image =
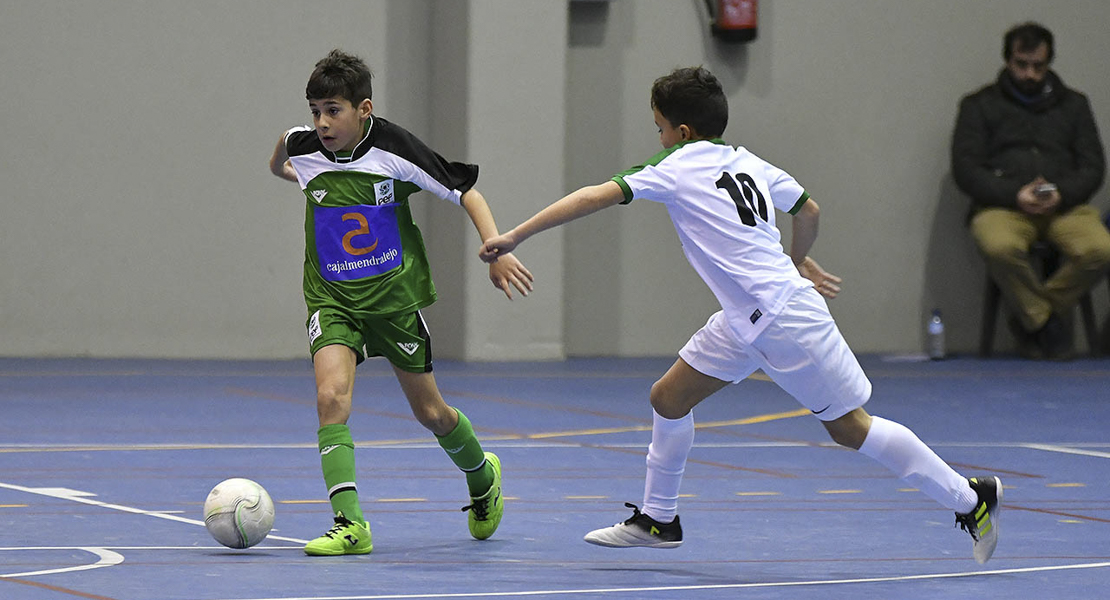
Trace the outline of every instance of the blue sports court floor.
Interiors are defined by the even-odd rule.
[[[380,360],[360,366],[352,425],[364,508],[372,524],[375,551],[362,557],[318,558],[304,556],[301,545],[331,525],[315,444],[314,386],[309,362],[207,362],[0,359],[0,598],[7,600],[197,600],[437,598],[703,599],[976,598],[1093,598],[1110,590],[1110,361],[1082,360],[1063,364],[963,359],[932,363],[863,359],[875,387],[870,412],[903,422],[964,474],[996,473],[1006,485],[999,548],[987,566],[972,561],[970,537],[952,525],[954,517],[862,455],[830,446],[820,425],[774,385],[758,378],[726,389],[694,411],[699,426],[680,504],[686,543],[676,550],[598,548],[582,542],[583,533],[628,517],[623,501],[640,502],[650,421],[647,390],[672,359],[608,359],[542,363],[471,364],[440,362],[435,373],[446,399],[469,415],[487,449],[500,454],[505,470],[506,517],[495,537],[482,543],[469,538],[461,506],[467,503],[464,480],[427,433],[412,419],[396,383]],[[244,551],[225,549],[211,540],[200,520],[202,503],[213,484],[235,475],[262,482],[277,503],[276,529],[263,544]]]

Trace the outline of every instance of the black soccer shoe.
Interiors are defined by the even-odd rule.
[[[1003,487],[999,478],[995,476],[979,478],[969,478],[969,484],[978,496],[978,503],[971,512],[964,514],[956,514],[956,524],[969,533],[974,540],[973,555],[978,564],[984,564],[991,558],[997,545],[999,529],[998,517],[1003,493]]]

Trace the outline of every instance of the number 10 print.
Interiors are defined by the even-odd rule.
[[[768,215],[766,201],[753,180],[747,173],[741,173],[735,177],[726,171],[716,183],[717,188],[726,190],[735,204],[741,221],[748,226],[756,227],[755,215],[755,211],[763,221],[767,221]]]

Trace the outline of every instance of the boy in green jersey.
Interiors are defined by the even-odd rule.
[[[336,525],[304,547],[308,555],[366,554],[372,550],[370,528],[362,514],[355,482],[354,444],[346,421],[350,417],[355,369],[366,357],[383,356],[389,360],[417,421],[434,433],[451,460],[465,473],[472,502],[466,507],[470,532],[478,540],[492,536],[503,514],[499,457],[483,451],[466,416],[444,402],[433,377],[430,337],[420,311],[437,299],[422,238],[409,212],[408,197],[422,189],[465,209],[483,242],[499,233],[484,197],[473,187],[479,170],[475,165],[447,161],[403,128],[373,114],[371,74],[363,60],[335,49],[317,64],[305,89],[315,128],[292,128],[282,135],[269,162],[274,175],[299,184],[306,198],[304,294],[309,316],[307,326],[316,380],[321,464]],[[524,296],[532,289],[532,275],[514,256],[504,255],[490,265],[490,280],[511,299],[513,286]]]

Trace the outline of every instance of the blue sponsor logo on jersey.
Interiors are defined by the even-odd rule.
[[[402,262],[402,251],[396,213],[396,205],[371,206],[367,204],[343,207],[313,207],[316,246],[320,272],[324,279],[331,281],[346,281],[367,278],[385,273],[400,266]]]

